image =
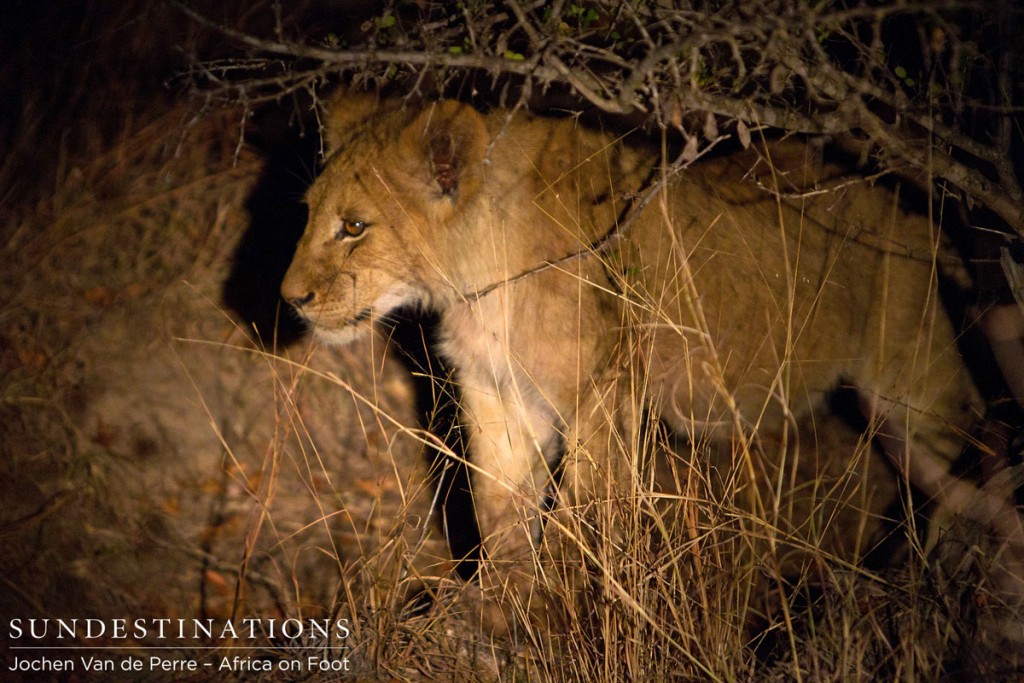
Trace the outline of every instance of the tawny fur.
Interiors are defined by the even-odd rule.
[[[484,116],[465,105],[447,101],[412,111],[358,95],[337,100],[329,114],[330,158],[308,195],[309,223],[281,289],[324,341],[343,343],[369,331],[375,321],[401,305],[423,305],[441,312],[441,352],[454,365],[461,388],[477,515],[497,586],[526,602],[538,525],[533,523],[553,466],[564,445],[568,465],[562,488],[583,499],[630,467],[619,447],[645,407],[690,438],[727,439],[807,415],[842,381],[857,388],[868,417],[890,430],[894,461],[913,478],[915,464],[954,460],[979,401],[954,344],[954,330],[942,311],[936,292],[936,231],[927,220],[902,212],[891,193],[859,182],[831,192],[806,192],[838,175],[803,144],[787,143],[699,162],[670,182],[634,217],[630,212],[658,164],[656,155],[628,147],[611,136],[583,130],[572,119],[552,120],[499,111]],[[363,229],[356,237],[343,231],[342,220]],[[600,253],[587,253],[586,246],[601,243]]]

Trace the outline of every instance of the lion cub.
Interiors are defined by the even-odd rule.
[[[809,415],[840,382],[853,388],[893,463],[929,494],[939,495],[946,468],[961,450],[961,434],[974,420],[978,397],[954,345],[954,330],[942,311],[936,294],[935,231],[929,221],[901,212],[892,194],[864,183],[843,183],[834,191],[819,191],[838,170],[816,164],[808,147],[790,143],[696,163],[652,196],[646,194],[658,174],[658,158],[566,120],[550,120],[498,111],[486,115],[450,100],[415,110],[352,95],[336,100],[328,119],[329,159],[307,196],[310,218],[280,292],[326,343],[347,343],[400,306],[419,305],[441,312],[441,351],[457,371],[473,478],[473,495],[487,559],[484,584],[504,606],[531,610],[539,509],[562,452],[561,498],[578,503],[611,492],[630,471],[629,442],[641,411],[649,410],[683,436],[729,441]]]

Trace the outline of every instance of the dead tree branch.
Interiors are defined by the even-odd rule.
[[[1012,161],[1022,154],[1024,55],[1015,36],[1024,25],[1024,11],[1011,1],[896,0],[881,3],[864,0],[726,0],[538,1],[514,0],[493,3],[392,0],[377,7],[377,13],[344,36],[312,30],[290,40],[277,22],[271,36],[260,36],[215,22],[189,7],[185,0],[168,0],[193,21],[230,39],[241,51],[235,59],[197,64],[191,84],[207,96],[257,104],[303,89],[314,89],[339,75],[371,83],[407,82],[442,93],[470,79],[486,79],[521,105],[529,95],[559,89],[608,114],[642,116],[648,124],[699,132],[709,112],[723,131],[740,122],[806,134],[835,136],[874,149],[882,167],[912,168],[917,177],[942,182],[947,193],[952,187],[969,206],[981,205],[1001,220],[1003,228],[1024,236],[1022,165]]]

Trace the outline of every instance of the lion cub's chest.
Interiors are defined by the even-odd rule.
[[[453,366],[464,389],[500,394],[502,399],[547,412],[552,410],[563,418],[572,412],[578,385],[577,329],[568,330],[552,323],[552,317],[575,319],[577,314],[574,305],[571,312],[562,310],[567,302],[554,300],[551,292],[536,287],[501,288],[476,301],[453,303],[442,312],[440,352]],[[560,424],[564,419],[552,420]]]
[[[469,303],[457,303],[448,308],[442,318],[440,351],[457,370],[460,382],[479,388],[487,386],[503,386],[512,381],[515,367],[508,346],[510,317],[490,301],[478,301]]]

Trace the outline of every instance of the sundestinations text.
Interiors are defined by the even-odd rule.
[[[62,618],[13,618],[8,621],[8,637],[17,641],[50,639],[63,640],[120,640],[165,639],[214,641],[264,638],[271,639],[346,639],[351,635],[349,619],[271,619],[243,618],[236,622],[207,619],[136,618],[132,619]]]

